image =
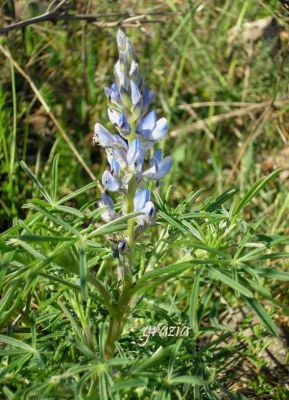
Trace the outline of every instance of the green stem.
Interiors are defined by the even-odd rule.
[[[127,315],[129,311],[130,307],[130,303],[134,292],[131,287],[124,284],[124,286],[118,302],[115,308],[114,314],[111,317],[108,334],[106,341],[105,347],[104,358],[108,359],[112,357],[115,349],[116,342],[120,337],[122,333]]]
[[[136,188],[136,180],[134,176],[133,176],[130,181],[128,185],[127,209],[128,214],[133,212],[134,210],[134,205],[133,201],[135,196]],[[128,243],[130,250],[132,250],[134,243],[134,233],[135,219],[131,217],[128,221],[127,226]]]
[[[132,278],[130,274],[133,263],[133,254],[134,238],[135,234],[134,229],[135,223],[134,218],[128,219],[127,228],[129,252],[128,259],[129,267],[127,270],[124,266],[124,279],[122,291],[115,307],[111,313],[111,317],[109,326],[108,335],[106,340],[104,357],[108,359],[112,357],[115,349],[116,342],[120,337],[122,333],[129,310],[130,302],[134,292],[132,288]],[[128,185],[127,208],[127,213],[133,212],[134,208],[133,200],[135,195],[136,187],[136,180],[133,175]]]
[[[134,218],[130,218],[127,223],[128,249],[128,269],[124,267],[123,274],[124,272],[123,287],[120,296],[116,305],[110,313],[111,316],[109,325],[108,334],[106,340],[104,352],[104,358],[108,359],[112,357],[115,349],[116,344],[122,333],[130,307],[130,304],[134,291],[132,287],[132,279],[131,272],[133,264],[133,251],[135,235],[135,222]],[[137,187],[136,177],[133,174],[128,184],[127,203],[127,214],[134,212],[134,199]],[[135,124],[130,120],[131,130],[131,134],[128,139],[130,144],[135,137]]]

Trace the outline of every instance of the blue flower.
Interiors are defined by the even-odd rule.
[[[144,157],[145,157],[143,148],[141,143],[139,139],[134,139],[129,146],[129,148],[127,154],[127,161],[129,166],[133,168],[138,172],[141,172],[144,161]]]
[[[141,212],[144,214],[142,215],[138,215],[136,219],[139,224],[143,225],[152,221],[155,215],[155,208],[154,204],[150,200],[150,191],[147,189],[142,189],[144,190],[139,190],[136,194],[134,198],[134,211],[137,212]]]
[[[119,162],[114,158],[112,158],[108,160],[110,165],[111,172],[113,175],[117,175],[119,173],[120,169],[121,168]]]
[[[93,140],[105,149],[110,169],[103,172],[102,181],[105,190],[122,194],[125,205],[127,196],[134,199],[134,211],[143,213],[135,218],[138,225],[137,232],[141,231],[153,222],[156,212],[154,204],[150,199],[152,193],[147,188],[151,181],[162,179],[168,174],[172,165],[172,158],[168,156],[164,158],[160,149],[156,150],[151,158],[150,152],[166,135],[168,131],[168,122],[166,118],[158,118],[155,110],[148,109],[156,94],[145,85],[138,64],[135,59],[133,49],[130,41],[122,30],[117,31],[117,44],[119,52],[119,58],[114,67],[115,82],[108,88],[104,88],[109,101],[108,117],[118,133],[111,133],[99,123],[95,124],[94,136]],[[118,215],[114,210],[112,199],[104,193],[101,204],[107,207],[104,217],[108,220]],[[128,184],[133,181],[133,185]]]
[[[132,103],[134,106],[140,102],[141,98],[141,94],[138,87],[134,81],[132,79],[130,82],[131,93],[131,97]]]
[[[114,138],[112,134],[105,128],[102,125],[98,123],[96,123],[94,129],[94,142],[98,142],[102,147],[111,147],[112,143],[114,142]]]
[[[126,117],[126,115],[124,111],[120,112],[112,108],[108,108],[108,116],[110,120],[117,128],[121,135],[122,134],[124,136],[128,135],[130,132],[130,126]]]
[[[118,126],[121,132],[125,134],[129,134],[130,132],[130,126],[128,122],[125,114],[124,111],[122,111],[119,117]]]
[[[164,178],[167,175],[171,168],[173,162],[172,157],[168,156],[160,160],[160,159],[155,158],[153,159],[151,168],[150,168],[144,172],[143,171],[143,175],[146,179],[150,179],[157,180]]]
[[[105,93],[107,96],[109,100],[109,102],[114,104],[118,106],[122,105],[121,104],[121,99],[118,87],[116,84],[117,83],[113,83],[110,88],[105,88]]]
[[[152,110],[146,116],[142,117],[137,127],[137,132],[142,135],[145,139],[148,139],[151,133],[155,127],[156,125],[157,116],[156,111]]]
[[[101,193],[101,198],[103,198],[99,201],[98,202],[98,206],[101,207],[106,207],[106,210],[103,211],[101,215],[102,219],[106,222],[112,221],[113,220],[119,217],[119,215],[114,209],[114,204],[112,199],[105,193]]]
[[[107,170],[105,171],[104,172],[102,178],[102,183],[105,189],[114,192],[118,191],[119,187],[119,184],[116,178]]]
[[[155,96],[155,92],[153,90],[149,90],[148,86],[147,88],[146,86],[143,91],[143,110],[145,113],[147,109],[151,102],[154,100]]]
[[[94,142],[98,142],[102,147],[107,148],[123,149],[127,149],[127,144],[125,140],[120,136],[111,134],[109,131],[100,124],[96,122],[95,126],[94,137]]]
[[[125,150],[119,149],[113,149],[111,153],[111,158],[115,159],[119,164],[122,170],[126,169],[127,165],[127,154]]]
[[[119,112],[114,109],[109,107],[108,110],[108,116],[110,120],[114,125],[118,125],[120,116],[120,112]]]
[[[158,142],[164,138],[167,133],[168,129],[168,123],[166,118],[160,118],[157,122],[157,116],[155,111],[153,110],[141,119],[137,127],[137,132],[142,135],[145,140],[149,142]],[[152,146],[155,143],[151,143]]]

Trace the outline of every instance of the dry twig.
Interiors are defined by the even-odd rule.
[[[65,12],[63,12],[58,8],[52,10],[38,16],[28,19],[14,23],[0,29],[0,34],[6,33],[10,31],[20,29],[30,25],[41,23],[47,21],[54,22],[61,21],[85,21],[91,23],[98,23],[97,25],[101,27],[108,27],[121,25],[125,23],[142,20],[142,21],[147,23],[156,22],[162,22],[155,20],[149,20],[148,17],[153,16],[167,16],[178,15],[178,12],[160,11],[148,12],[137,14],[132,14],[128,12],[120,12],[102,13],[94,15],[90,14],[72,14]],[[123,20],[120,20],[109,22],[100,21],[112,17],[116,18],[120,18]]]

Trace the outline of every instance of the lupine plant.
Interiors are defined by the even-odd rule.
[[[149,90],[145,84],[134,56],[133,47],[123,31],[119,30],[117,34],[117,41],[119,53],[119,58],[114,68],[115,81],[110,88],[105,89],[109,102],[108,117],[117,129],[119,134],[112,134],[98,122],[95,126],[95,132],[94,141],[105,149],[110,169],[103,172],[102,183],[105,190],[121,194],[121,212],[124,216],[134,212],[140,215],[128,220],[126,232],[118,243],[118,253],[124,253],[122,273],[123,287],[116,313],[111,319],[105,353],[108,358],[112,355],[116,341],[120,336],[131,299],[131,288],[134,283],[132,272],[134,267],[134,247],[135,239],[141,234],[144,229],[154,222],[155,216],[155,207],[151,199],[151,188],[168,174],[172,164],[172,159],[168,156],[163,158],[161,149],[154,149],[165,136],[168,130],[168,123],[166,118],[157,119],[156,110],[149,111],[150,104],[154,98],[154,92]],[[102,217],[106,221],[113,221],[121,216],[114,209],[113,200],[103,191],[100,205],[107,208]]]
[[[120,29],[117,34],[119,57],[114,69],[115,83],[105,90],[108,100],[108,117],[113,127],[108,130],[98,122],[95,126],[94,143],[104,149],[109,164],[101,179],[63,197],[59,195],[58,169],[59,155],[55,156],[52,167],[50,188],[45,188],[24,162],[20,164],[33,182],[42,198],[35,197],[24,206],[29,213],[26,219],[15,221],[13,227],[1,235],[1,287],[2,297],[0,305],[1,353],[0,385],[7,399],[200,399],[244,398],[230,390],[237,377],[230,364],[242,357],[248,343],[242,334],[242,327],[248,327],[248,320],[236,327],[223,322],[222,316],[242,302],[248,313],[253,312],[260,318],[259,335],[279,334],[272,316],[276,307],[281,307],[277,299],[273,299],[266,283],[266,278],[288,280],[288,273],[275,269],[279,259],[289,257],[283,248],[289,241],[288,237],[267,235],[259,230],[259,221],[247,223],[242,212],[253,198],[269,184],[280,171],[275,171],[255,184],[245,195],[241,196],[232,188],[218,197],[203,198],[203,192],[200,188],[177,202],[171,199],[172,188],[163,181],[172,168],[172,157],[162,155],[160,143],[169,131],[166,118],[157,118],[156,111],[150,108],[154,95],[145,84],[129,40]],[[99,198],[95,202],[95,189]],[[77,207],[79,198],[83,206]]]

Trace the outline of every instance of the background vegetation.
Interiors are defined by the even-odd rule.
[[[91,144],[94,122],[106,123],[106,101],[103,88],[111,84],[113,65],[117,57],[115,41],[116,27],[122,25],[134,44],[142,72],[149,86],[157,92],[157,111],[168,116],[171,130],[164,145],[174,159],[174,165],[163,189],[163,198],[170,184],[170,207],[177,206],[192,190],[205,189],[198,200],[222,194],[225,190],[236,189],[241,197],[259,179],[279,167],[283,171],[259,193],[245,210],[244,219],[248,224],[253,220],[256,234],[288,236],[289,117],[288,68],[289,40],[289,10],[278,1],[247,0],[207,0],[194,2],[177,0],[139,1],[68,1],[68,12],[74,15],[112,13],[88,22],[83,20],[57,19],[30,25],[1,35],[0,46],[0,225],[2,233],[32,214],[23,207],[27,199],[40,197],[39,186],[34,185],[20,165],[22,159],[46,188],[50,186],[53,161],[56,154],[60,154],[58,165],[58,199],[68,195],[91,182],[94,175],[99,178],[106,164],[99,148]],[[271,350],[276,361],[265,355],[262,327],[255,325],[253,338],[245,338],[237,360],[230,361],[231,380],[227,387],[235,393],[257,399],[287,399],[289,394],[286,361],[289,327],[285,311],[279,308],[271,311],[284,334]],[[45,329],[49,331],[50,348],[44,358],[54,353],[55,363],[61,364],[69,347],[63,339],[69,330],[69,312],[63,304],[74,302],[63,289],[48,294],[49,288],[45,280],[40,281],[41,292],[28,289],[25,294],[5,288],[0,307],[6,318],[1,323],[1,334],[11,333],[18,315],[25,314],[25,305],[32,299],[32,311],[37,311],[37,322],[27,315],[18,339],[32,330],[32,348],[38,335],[43,340]],[[3,361],[0,379],[3,389],[2,398],[16,399],[13,393],[24,393],[21,388],[38,379],[44,382],[45,369],[37,376],[41,362],[34,353],[34,363],[24,373],[18,365],[27,361],[23,355],[13,361],[7,371],[7,358]],[[6,1],[0,3],[1,27],[44,13],[50,2],[40,1]],[[60,372],[51,365],[49,372],[50,379],[46,398],[73,398],[71,392],[63,393],[56,383]],[[92,205],[98,195],[94,188],[71,199],[70,206],[78,210],[88,203]],[[275,299],[288,306],[288,283],[271,281],[271,290]],[[45,320],[45,308],[55,303],[66,314],[67,320]],[[152,312],[157,315],[158,307],[173,301],[177,288],[167,290]],[[232,312],[247,313],[241,305],[235,302],[227,305]],[[281,270],[288,271],[288,260],[270,261]],[[4,233],[0,242],[3,262],[7,244]],[[242,328],[253,325],[246,315],[241,320]],[[40,398],[32,391],[25,393],[30,398]],[[65,299],[61,304],[56,301],[62,295]],[[259,20],[270,16],[263,25]],[[149,316],[156,321],[158,316]],[[281,360],[276,354],[281,351]]]

